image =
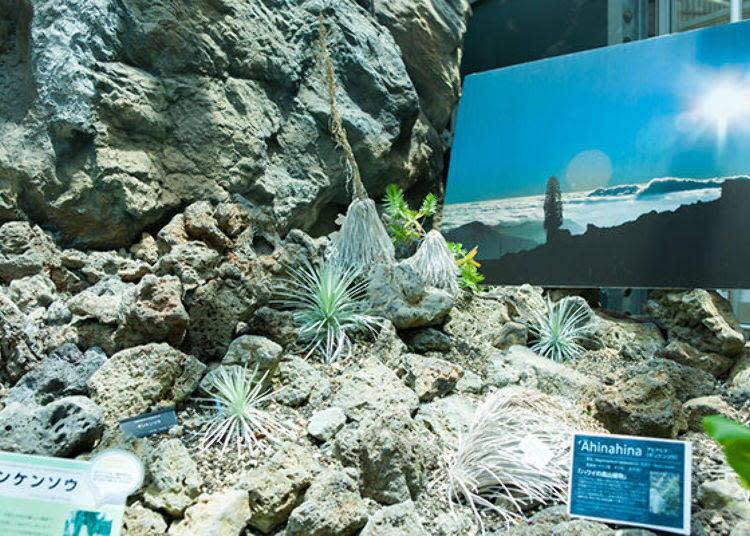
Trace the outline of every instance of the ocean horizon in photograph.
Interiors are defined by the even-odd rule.
[[[448,238],[470,248],[477,246],[489,282],[503,284],[529,283],[566,286],[726,286],[750,283],[750,277],[734,266],[745,253],[727,241],[748,232],[731,226],[743,224],[750,200],[750,46],[750,22],[743,22],[579,53],[468,76],[465,80],[450,163],[442,228]],[[700,255],[688,254],[695,247],[706,248]],[[699,258],[707,253],[712,256],[713,265]]]

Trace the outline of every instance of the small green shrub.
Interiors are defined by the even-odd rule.
[[[394,244],[406,242],[423,240],[427,234],[424,228],[425,219],[435,214],[437,207],[437,198],[431,193],[426,196],[418,210],[411,209],[405,199],[403,190],[395,184],[389,184],[383,200],[391,237]],[[459,286],[476,292],[483,290],[480,284],[485,277],[478,271],[480,264],[473,259],[477,252],[477,247],[467,252],[460,243],[446,242],[452,252],[459,269]]]
[[[317,351],[321,352],[325,362],[333,362],[350,349],[351,344],[349,335],[356,332],[369,331],[374,332],[381,319],[366,314],[367,308],[365,297],[369,282],[359,277],[359,272],[352,268],[345,268],[336,262],[325,261],[317,268],[305,259],[301,267],[291,268],[276,303],[291,311],[295,324],[299,331],[299,340],[304,346],[306,357]]]
[[[462,288],[466,288],[475,292],[481,292],[483,288],[480,284],[485,278],[478,270],[481,265],[473,259],[477,252],[477,247],[473,248],[470,252],[466,251],[461,243],[448,242],[449,247],[453,253],[460,270],[460,275],[459,284]]]
[[[738,475],[744,487],[750,490],[750,427],[738,423],[719,415],[704,417],[703,424],[705,432],[722,446],[729,464]]]
[[[561,362],[576,358],[584,352],[581,342],[592,332],[587,309],[580,303],[567,296],[554,304],[547,296],[544,313],[533,311],[533,319],[529,324],[529,328],[536,341],[531,347],[532,350],[554,361]]]
[[[389,229],[394,243],[403,242],[422,239],[426,234],[423,224],[426,219],[434,214],[437,208],[437,198],[431,193],[426,196],[419,210],[411,210],[404,197],[403,190],[395,184],[389,184],[386,189],[385,196],[383,200],[386,214],[390,221]]]
[[[252,453],[258,448],[262,448],[262,440],[266,438],[272,441],[278,441],[281,436],[294,437],[289,425],[272,417],[263,407],[275,393],[263,390],[263,383],[268,373],[259,378],[257,365],[252,373],[241,367],[233,367],[228,369],[221,366],[211,375],[207,391],[210,397],[196,399],[202,403],[201,407],[204,412],[200,449],[205,450],[216,444],[222,445],[219,455],[221,458],[229,445],[234,444],[239,452],[244,448]]]

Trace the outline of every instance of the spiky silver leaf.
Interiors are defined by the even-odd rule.
[[[332,362],[350,349],[349,335],[354,332],[373,331],[380,325],[380,319],[366,314],[367,304],[364,298],[369,282],[359,278],[357,269],[343,267],[339,264],[328,259],[317,268],[305,259],[301,267],[290,268],[288,277],[274,302],[292,311],[292,315],[299,332],[299,340],[304,346],[306,357],[317,351],[321,352],[326,362]]]
[[[253,453],[258,449],[264,449],[263,440],[277,441],[283,436],[294,438],[290,425],[275,418],[263,408],[275,393],[264,390],[263,386],[268,371],[259,378],[257,364],[253,372],[249,373],[247,369],[239,366],[228,368],[221,366],[209,376],[209,383],[206,389],[210,397],[199,399],[203,411],[200,450],[205,450],[216,444],[222,445],[219,454],[221,458],[229,445],[234,444],[239,452],[244,448]]]
[[[581,303],[566,296],[554,304],[547,296],[545,304],[545,309],[542,313],[534,311],[532,320],[528,326],[536,341],[530,348],[543,356],[558,362],[574,359],[583,353],[584,349],[581,343],[593,331],[587,308]]]

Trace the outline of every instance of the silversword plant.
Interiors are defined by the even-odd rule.
[[[229,445],[236,446],[238,453],[244,449],[253,453],[258,449],[262,449],[264,439],[276,442],[282,437],[294,438],[291,426],[281,420],[275,418],[263,408],[276,393],[263,388],[268,372],[259,377],[257,365],[251,374],[245,367],[235,366],[227,368],[221,366],[210,374],[208,386],[204,388],[210,397],[197,399],[204,413],[200,444],[200,449],[205,450],[216,444],[222,445],[218,456],[222,457]]]
[[[460,271],[453,254],[440,231],[433,230],[428,232],[420,244],[415,254],[406,261],[423,279],[428,285],[445,290],[455,295],[459,292],[459,279]]]
[[[318,60],[324,69],[330,112],[330,128],[336,145],[342,149],[344,153],[347,173],[347,184],[352,183],[352,199],[341,227],[332,239],[333,245],[332,254],[336,261],[346,267],[355,269],[375,263],[389,264],[394,261],[395,254],[393,245],[379,216],[374,202],[369,198],[363,183],[358,166],[339,112],[336,97],[336,85],[334,67],[327,43],[327,34],[322,10],[319,17],[319,28],[318,43],[320,48]]]
[[[579,301],[566,296],[554,304],[547,296],[545,304],[545,309],[542,313],[534,311],[532,320],[529,324],[529,329],[535,341],[531,348],[535,352],[554,361],[561,362],[576,358],[582,354],[584,349],[580,343],[591,334],[592,328],[587,308]]]
[[[289,276],[276,302],[286,309],[290,309],[307,357],[318,351],[322,354],[325,362],[332,362],[349,352],[351,345],[350,334],[366,331],[374,332],[381,322],[377,317],[366,314],[367,308],[365,297],[369,281],[359,277],[359,272],[352,268],[347,268],[333,260],[324,261],[316,268],[306,258],[301,267],[293,267],[289,269]]]
[[[462,503],[469,506],[484,533],[484,514],[492,511],[508,524],[523,518],[523,508],[532,503],[546,504],[551,501],[562,500],[565,486],[567,457],[565,453],[569,444],[569,430],[557,419],[552,417],[556,412],[562,414],[564,409],[554,407],[554,401],[535,391],[516,387],[509,387],[488,395],[484,403],[478,407],[468,429],[459,436],[457,447],[447,449],[443,455],[443,468],[435,483],[453,511]]]

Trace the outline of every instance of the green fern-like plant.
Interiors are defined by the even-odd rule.
[[[275,302],[285,308],[291,310],[294,321],[299,332],[299,340],[303,347],[307,357],[318,351],[322,354],[325,362],[333,362],[347,352],[351,345],[350,334],[365,331],[374,332],[381,323],[381,319],[366,314],[367,308],[365,297],[369,283],[366,279],[359,277],[359,271],[352,268],[346,268],[336,262],[326,261],[319,266],[313,266],[306,258],[301,267],[289,268],[289,275]]]
[[[542,313],[534,311],[532,320],[529,324],[529,329],[536,341],[531,347],[532,350],[554,361],[561,362],[574,359],[582,354],[584,350],[581,343],[592,331],[587,309],[581,303],[566,297],[554,304],[547,296],[545,303],[545,309]]]
[[[426,196],[418,210],[411,209],[405,199],[403,190],[395,184],[391,184],[386,187],[386,191],[383,200],[385,212],[390,221],[390,234],[395,243],[422,239],[426,234],[424,227],[424,221],[435,213],[437,206],[437,199],[431,192]]]

